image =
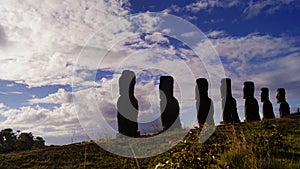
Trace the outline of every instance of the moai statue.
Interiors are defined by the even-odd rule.
[[[285,93],[285,89],[283,88],[279,88],[278,90],[277,88],[277,93],[276,100],[277,98],[277,103],[280,103],[279,111],[280,115],[280,117],[285,117],[290,115],[290,109],[289,105],[286,101]]]
[[[210,125],[214,125],[214,121],[213,117],[214,113],[214,106],[212,101],[208,96],[208,81],[204,78],[200,78],[196,80],[197,85],[196,86],[196,92],[195,90],[196,100],[197,117],[199,125],[199,126],[203,125],[205,122]]]
[[[245,81],[244,84],[243,93],[244,93],[243,97],[245,100],[244,111],[246,122],[256,121],[260,121],[259,108],[258,103],[254,96],[255,87],[253,82],[249,81]]]
[[[170,128],[173,129],[178,129],[182,128],[181,125],[179,115],[179,110],[180,110],[178,101],[177,100],[173,95],[174,87],[174,81],[173,77],[169,76],[161,76],[160,79],[159,90],[160,88],[160,103],[161,115],[161,119],[163,130],[166,130]]]
[[[134,95],[134,88],[136,81],[135,73],[132,71],[128,70],[124,70],[122,73],[121,77],[119,79],[119,90],[120,96],[117,103],[118,114],[117,114],[119,133],[131,137],[139,137],[137,118],[138,120],[138,102]]]
[[[227,78],[225,78],[221,80],[221,89],[220,87],[221,93],[222,102],[223,118],[223,122],[224,124],[233,123],[239,123],[240,121],[237,111],[237,104],[235,99],[233,98],[231,88],[231,79]]]
[[[272,104],[269,99],[269,89],[267,88],[261,88],[261,101],[263,104],[262,112],[263,114],[263,119],[268,119],[275,118],[274,111],[273,113],[273,108]]]

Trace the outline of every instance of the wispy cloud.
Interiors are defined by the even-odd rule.
[[[242,10],[241,16],[247,19],[250,19],[262,13],[270,14],[274,14],[277,11],[292,4],[298,4],[300,3],[296,0],[262,0],[254,1],[252,0],[248,2],[244,1],[232,0],[227,0],[223,1],[219,0],[198,0],[195,2],[191,2],[190,4],[181,7],[176,5],[173,5],[163,11],[168,13],[173,12],[178,12],[182,11],[195,13],[204,12],[208,12],[213,10],[217,8],[230,8],[234,7],[238,8]]]
[[[282,8],[294,2],[297,3],[299,2],[295,0],[263,0],[255,1],[251,0],[248,4],[246,8],[244,9],[243,13],[245,16],[245,17],[249,19],[258,15],[263,12],[265,12],[269,14],[272,14],[281,8]]]
[[[235,6],[239,4],[239,1],[237,0],[227,0],[223,1],[215,0],[199,0],[196,2],[194,2],[184,7],[185,10],[190,11],[195,13],[204,10],[209,10],[213,8],[220,7],[225,8],[229,8]]]
[[[214,31],[210,31],[206,33],[207,37],[213,39],[222,37],[226,36],[226,32],[224,31],[216,30],[212,30]]]
[[[265,87],[270,87],[270,97],[275,107],[277,104],[275,101],[276,89],[282,87],[286,88],[288,100],[294,102],[299,100],[299,96],[297,94],[299,91],[300,78],[295,73],[300,71],[300,62],[298,58],[300,53],[299,39],[296,37],[287,37],[283,36],[279,37],[275,37],[268,35],[250,34],[243,37],[234,37],[228,36],[210,39],[211,40],[220,56],[226,71],[227,76],[232,78],[233,82],[232,82],[234,90],[233,91],[234,96],[238,98],[238,102],[241,107],[243,107],[244,102],[242,98],[242,93],[243,81],[252,80],[256,83],[256,97],[260,99],[260,88]],[[274,112],[278,113],[277,108]]]

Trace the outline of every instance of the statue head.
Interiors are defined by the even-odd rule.
[[[243,95],[244,93],[243,98],[245,99],[249,97],[254,97],[254,91],[255,89],[254,82],[250,81],[246,81],[245,83],[244,81]]]
[[[174,84],[174,80],[172,76],[161,76],[160,78],[160,82],[159,86],[160,92],[162,92],[168,97],[173,96]]]
[[[208,91],[208,83],[207,79],[203,78],[200,78],[196,80],[197,86],[199,90],[200,93],[204,93]]]
[[[269,89],[267,88],[261,88],[261,102],[265,102],[265,101],[269,100]]]
[[[231,86],[231,79],[229,78],[225,78],[221,80],[221,85],[220,89],[221,93],[221,96],[223,99],[228,97],[232,97]]]
[[[120,95],[133,95],[134,93],[134,86],[136,82],[136,77],[134,72],[129,70],[124,70],[122,73],[121,77],[119,79],[119,91]]]
[[[196,81],[196,100],[201,96],[208,96],[208,83],[207,79],[203,78],[198,78]]]
[[[277,91],[276,100],[277,98],[277,103],[280,103],[286,100],[285,97],[285,89],[283,88],[278,88]]]

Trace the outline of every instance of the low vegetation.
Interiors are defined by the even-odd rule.
[[[0,155],[0,168],[101,168],[195,168],[247,168],[251,169],[278,168],[300,168],[300,115],[285,118],[269,120],[258,122],[219,126],[211,137],[203,144],[199,143],[200,129],[194,129],[190,130],[187,136],[179,142],[179,144],[168,151],[155,157],[143,158],[127,158],[118,156],[110,153],[102,149],[96,144],[92,142],[60,146],[52,146],[42,149],[10,153]],[[119,140],[110,140],[114,142]]]

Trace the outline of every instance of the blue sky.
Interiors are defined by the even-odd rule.
[[[199,27],[202,31],[206,32],[212,30],[222,30],[233,36],[244,36],[251,33],[256,32],[263,34],[269,34],[275,36],[279,36],[283,34],[286,34],[290,36],[299,36],[299,23],[295,22],[298,18],[300,14],[299,7],[299,2],[295,1],[292,2],[287,5],[278,1],[271,2],[260,10],[257,14],[248,14],[246,10],[250,2],[236,2],[237,4],[230,7],[222,8],[224,7],[209,7],[208,3],[206,9],[200,10],[196,12],[186,9],[181,9],[193,3],[190,1],[166,1],[162,2],[158,0],[150,1],[141,1],[137,0],[132,3],[131,11],[135,13],[151,11],[159,12],[171,8],[171,14],[183,17],[187,16],[192,17],[188,20]],[[273,13],[269,12],[273,8],[280,8]],[[261,4],[265,1],[253,1],[254,3]],[[205,3],[211,1],[199,1]],[[231,1],[223,1],[226,3]],[[197,3],[197,0],[192,2]]]
[[[184,59],[197,72],[194,78],[207,77],[207,70],[203,70],[203,62],[193,62],[194,53],[190,49],[172,38],[160,35],[144,34],[116,42],[123,30],[119,27],[119,33],[104,32],[100,41],[91,42],[95,36],[105,29],[105,26],[117,19],[122,23],[126,15],[150,12],[160,12],[177,16],[193,24],[207,36],[220,58],[226,76],[232,78],[233,95],[237,100],[240,119],[243,119],[243,109],[242,88],[243,81],[252,80],[256,83],[256,91],[255,96],[259,101],[260,87],[270,87],[270,98],[273,104],[276,115],[278,116],[278,105],[275,101],[276,89],[280,87],[286,88],[288,100],[293,113],[300,105],[299,97],[300,79],[298,74],[300,70],[300,21],[300,2],[296,0],[281,0],[231,1],[207,0],[189,1],[167,0],[149,0],[95,1],[80,0],[74,4],[71,0],[42,2],[38,1],[27,1],[21,2],[12,0],[8,2],[1,2],[0,9],[0,125],[2,129],[9,127],[26,131],[32,131],[34,135],[40,135],[45,137],[47,144],[65,144],[74,141],[88,140],[91,126],[85,126],[84,118],[95,119],[98,112],[102,112],[111,125],[115,125],[114,100],[118,95],[118,90],[115,84],[120,73],[124,67],[118,65],[125,63],[134,67],[134,64],[146,64],[146,61],[158,59],[161,63],[169,61],[178,64]],[[157,92],[158,78],[164,71],[153,70],[137,72],[136,94],[142,107],[141,121],[155,118],[157,109],[153,104],[157,103]],[[193,104],[193,95],[186,95],[192,99],[186,101],[192,106],[185,109],[192,112],[188,114],[182,113],[182,120],[185,127],[192,127],[195,116]],[[150,26],[142,29],[149,32],[159,20],[145,17],[143,21]],[[148,49],[158,49],[167,53],[163,56],[152,56]],[[220,104],[215,103],[215,121],[220,123],[221,115],[218,111]],[[103,60],[99,59],[99,53],[104,53],[105,49],[112,49]],[[182,37],[188,38],[193,37],[193,32],[186,32]],[[182,95],[179,84],[175,92],[177,97]],[[97,125],[102,122],[100,118],[92,125]],[[172,25],[179,28],[184,25]],[[122,56],[130,56],[127,60]],[[129,35],[134,32],[126,31]],[[75,99],[75,106],[71,98]],[[190,91],[194,90],[192,85]],[[96,100],[97,104],[92,106]]]

